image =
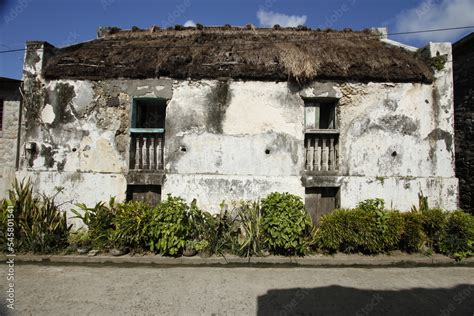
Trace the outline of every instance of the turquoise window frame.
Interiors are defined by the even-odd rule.
[[[161,103],[162,102],[165,107],[165,115],[166,113],[166,107],[167,99],[162,98],[158,97],[133,97],[132,100],[131,112],[130,115],[131,119],[130,124],[129,133],[164,133],[166,129],[162,128],[140,128],[136,127],[137,103],[138,100],[150,100],[157,101]]]

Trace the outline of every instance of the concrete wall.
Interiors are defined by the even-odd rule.
[[[20,85],[20,82],[8,81],[2,81],[0,84],[0,97],[3,101],[3,117],[1,117],[4,126],[0,132],[0,198],[2,199],[8,197],[8,191],[11,187],[11,184],[15,177],[15,173],[17,150],[17,140],[19,117],[20,101],[21,97],[19,89]]]
[[[304,197],[305,185],[320,186],[341,186],[341,207],[353,207],[360,200],[377,197],[384,198],[388,206],[405,210],[417,203],[417,194],[421,191],[429,197],[430,205],[453,209],[457,206],[457,180],[454,175],[452,87],[452,70],[449,63],[437,74],[438,80],[432,84],[396,83],[354,83],[316,82],[301,88],[285,82],[150,79],[146,80],[114,80],[94,81],[46,80],[39,75],[41,66],[38,52],[30,48],[27,59],[35,62],[25,65],[25,86],[29,97],[26,103],[26,146],[22,156],[20,176],[32,176],[38,190],[53,194],[56,185],[66,188],[59,198],[65,201],[95,203],[113,196],[123,199],[126,191],[130,140],[128,132],[132,97],[153,96],[167,99],[164,158],[165,178],[161,193],[181,196],[190,201],[196,197],[200,206],[211,211],[218,211],[218,204],[223,200],[252,199],[263,197],[273,191],[286,191]],[[339,175],[330,177],[307,176],[304,172],[304,97],[339,97],[338,116],[340,139],[341,169]],[[450,55],[450,45],[438,45],[430,48],[435,55],[437,50]],[[36,144],[36,152],[32,152],[30,143]]]

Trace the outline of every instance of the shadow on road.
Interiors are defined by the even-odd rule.
[[[462,284],[453,288],[437,288],[433,289],[417,288],[395,291],[373,290],[364,290],[353,288],[337,286],[332,286],[316,288],[302,288],[269,290],[265,295],[257,297],[257,315],[391,315],[474,315],[474,286]]]

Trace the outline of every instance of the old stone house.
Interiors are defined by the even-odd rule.
[[[455,119],[456,151],[456,175],[459,179],[460,203],[461,208],[474,214],[474,32],[453,44],[454,89]]]
[[[18,161],[20,147],[18,141],[19,125],[19,117],[21,109],[21,93],[20,91],[21,81],[9,78],[0,77],[0,154],[0,198],[5,198],[8,196],[8,192],[15,177],[15,173]]]
[[[431,205],[454,210],[458,202],[458,182],[454,173],[452,64],[443,62],[451,59],[451,44],[433,42],[421,51],[386,38],[384,31],[324,31],[301,28],[256,29],[252,27],[211,27],[163,29],[155,27],[147,30],[100,29],[97,39],[64,48],[56,48],[45,42],[28,41],[24,69],[24,132],[18,177],[30,177],[38,191],[52,193],[57,186],[65,188],[61,198],[66,201],[82,201],[89,205],[115,196],[120,199],[144,199],[155,202],[168,193],[190,200],[196,198],[202,208],[216,212],[222,200],[256,199],[274,191],[294,193],[304,199],[314,218],[336,207],[352,207],[366,198],[384,198],[389,207],[406,210],[416,203],[419,191],[428,196]]]

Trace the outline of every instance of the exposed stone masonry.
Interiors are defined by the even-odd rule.
[[[456,174],[459,179],[460,203],[461,208],[474,214],[474,33],[472,33],[453,45],[454,73],[454,93],[455,115]]]

